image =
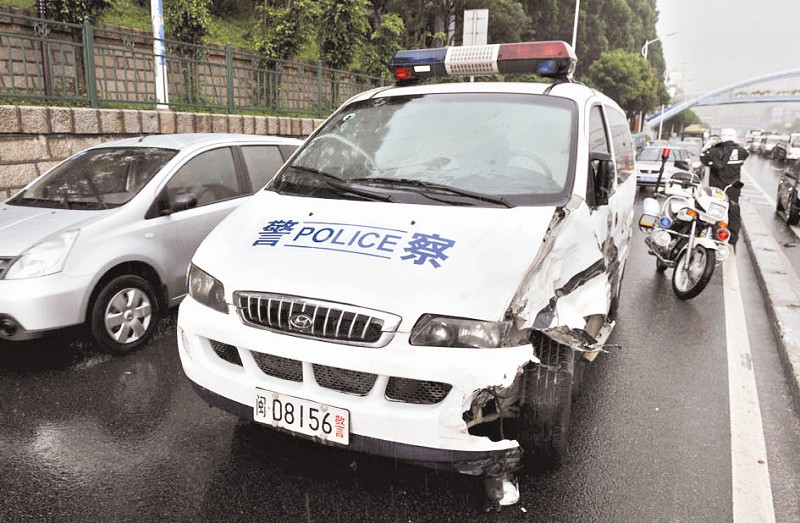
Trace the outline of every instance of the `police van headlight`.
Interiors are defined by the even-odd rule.
[[[220,312],[228,314],[227,306],[224,299],[224,288],[221,282],[192,264],[191,264],[188,271],[187,282],[188,292],[191,297],[200,303]]]
[[[483,321],[426,314],[421,317],[412,330],[410,340],[411,345],[469,348],[493,348],[504,347],[511,327],[511,322],[497,322]]]

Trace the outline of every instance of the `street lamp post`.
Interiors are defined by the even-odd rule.
[[[580,0],[577,0],[576,3],[573,28],[572,43],[573,50],[575,50],[576,46],[578,22],[579,18],[580,4]]]
[[[641,49],[641,54],[646,61],[648,58],[648,49],[649,45],[653,43],[661,40],[664,38],[675,35],[678,32],[673,32],[666,35],[650,40],[646,41]],[[643,131],[644,123],[644,112],[642,112],[640,116],[639,127],[638,131],[641,132]],[[659,139],[660,137],[660,130],[659,132]]]
[[[662,37],[658,37],[654,39],[646,41],[643,46],[641,50],[642,55],[646,60],[648,57],[648,49],[649,45],[653,43],[661,40],[670,36],[677,34],[677,32],[673,32]]]

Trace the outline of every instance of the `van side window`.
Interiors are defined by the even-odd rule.
[[[589,145],[591,153],[599,153],[610,154],[610,150],[603,113],[599,105],[596,105],[591,108],[589,115]],[[595,207],[596,203],[596,198],[595,194],[598,188],[594,187],[598,180],[599,170],[600,166],[597,160],[589,162],[589,174],[587,186],[586,203],[591,207]],[[611,186],[606,188],[606,197],[614,193],[613,178]]]
[[[606,114],[609,122],[614,150],[614,154],[617,170],[617,180],[620,184],[625,182],[635,171],[634,160],[635,154],[626,116],[613,107],[606,107]]]
[[[225,147],[202,153],[191,159],[182,167],[178,171],[168,183],[166,188],[169,198],[178,193],[193,193],[197,198],[197,207],[243,195],[238,179],[232,153],[229,147]]]
[[[589,136],[590,148],[591,152],[596,152],[611,153],[608,144],[603,117],[599,106],[595,106],[591,108],[590,115],[590,132]]]

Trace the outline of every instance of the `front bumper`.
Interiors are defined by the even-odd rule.
[[[91,277],[70,278],[60,272],[49,276],[18,280],[0,280],[0,340],[13,341],[43,337],[55,331],[83,323],[85,319],[85,311],[90,291]]]
[[[178,346],[184,372],[207,402],[240,417],[252,420],[255,390],[259,388],[345,409],[350,412],[350,449],[375,455],[451,467],[465,474],[480,475],[498,475],[519,470],[522,452],[516,440],[506,439],[496,441],[469,433],[464,416],[480,391],[511,386],[517,378],[519,370],[531,360],[533,353],[531,345],[501,349],[458,349],[410,346],[405,335],[399,334],[384,348],[358,347],[298,338],[244,326],[231,307],[229,315],[220,314],[188,297],[181,304],[178,320]],[[419,404],[388,399],[386,393],[388,381],[396,377],[452,385],[445,398],[434,404]],[[351,370],[378,375],[374,384],[364,396],[342,392],[316,381],[314,366]],[[297,382],[266,374],[253,357],[264,353],[302,362],[302,379]],[[212,347],[211,341],[225,344],[238,354],[238,362],[224,361]]]

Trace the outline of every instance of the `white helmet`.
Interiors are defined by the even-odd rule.
[[[733,141],[734,143],[737,139],[737,134],[735,130],[731,128],[723,128],[720,132],[720,142]]]

